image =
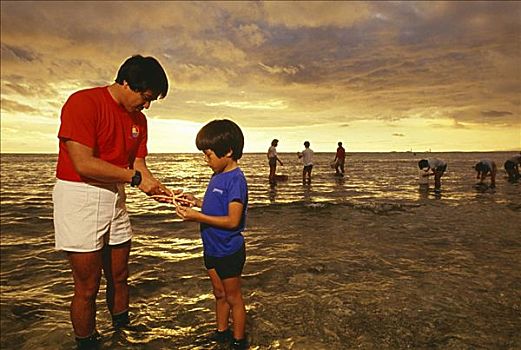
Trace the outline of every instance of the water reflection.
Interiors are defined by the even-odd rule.
[[[421,184],[418,186],[418,190],[419,198],[422,199],[427,199],[429,196],[429,185],[427,184]]]
[[[304,202],[312,202],[312,188],[311,184],[303,184],[302,189],[303,189],[302,196]]]
[[[335,176],[335,184],[338,186],[343,186],[345,182],[345,177],[343,176]]]
[[[276,183],[271,182],[269,185],[268,195],[270,203],[274,203],[276,201],[277,193],[277,188]]]

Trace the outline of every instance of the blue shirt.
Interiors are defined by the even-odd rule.
[[[202,208],[202,213],[211,216],[228,216],[229,202],[238,201],[243,204],[243,212],[239,226],[230,230],[208,225],[203,223],[200,225],[202,241],[205,254],[214,257],[222,257],[230,255],[238,251],[244,243],[244,237],[241,235],[245,228],[245,222],[247,213],[248,197],[248,191],[245,176],[240,168],[237,168],[232,171],[216,174],[211,178],[204,196]]]

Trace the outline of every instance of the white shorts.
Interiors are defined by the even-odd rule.
[[[125,203],[126,198],[124,184],[89,184],[81,182],[64,181],[58,179],[54,187],[53,194],[55,238],[55,249],[76,252],[90,252],[100,250],[105,244],[116,245],[129,241],[132,237],[132,231]]]

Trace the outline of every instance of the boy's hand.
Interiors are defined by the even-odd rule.
[[[176,214],[184,221],[195,221],[195,220],[197,216],[198,212],[188,207],[178,206],[176,208]]]
[[[183,206],[193,207],[194,206],[201,206],[199,205],[198,204],[199,200],[191,193],[183,193],[177,198],[178,204],[179,204]]]

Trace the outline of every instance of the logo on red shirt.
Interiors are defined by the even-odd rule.
[[[137,125],[133,125],[131,131],[131,137],[135,139],[136,138],[139,136],[139,127]]]

